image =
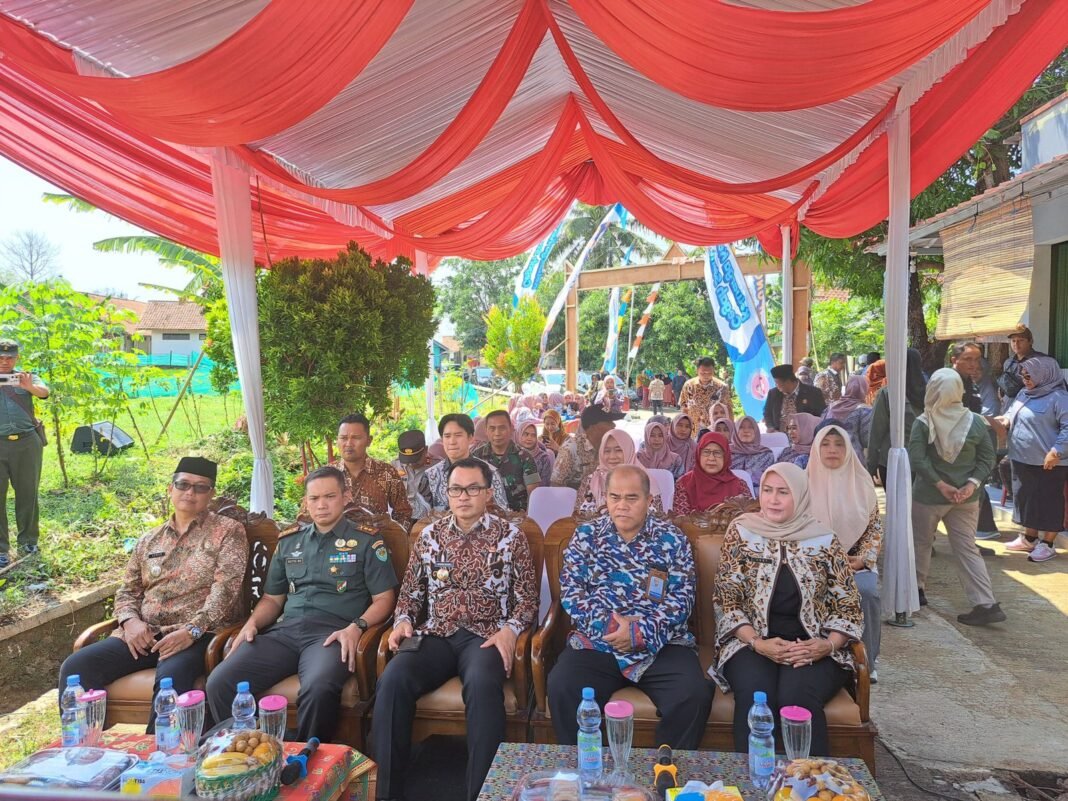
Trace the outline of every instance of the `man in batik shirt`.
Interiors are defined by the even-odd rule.
[[[356,509],[363,508],[375,514],[388,514],[407,531],[413,521],[412,508],[408,500],[406,487],[395,471],[388,463],[369,457],[367,451],[372,442],[369,420],[362,414],[349,414],[340,421],[337,442],[341,458],[329,464],[343,472],[345,479],[345,490],[350,497],[346,512]],[[307,501],[303,498],[297,521],[304,524],[312,522],[306,506]]]
[[[829,365],[827,369],[816,374],[813,384],[822,392],[825,401],[828,405],[832,402],[841,398],[846,378],[847,359],[844,353],[831,353],[829,359]]]
[[[730,387],[714,375],[714,360],[705,356],[697,361],[697,377],[688,380],[683,386],[678,404],[682,412],[690,416],[695,430],[711,427],[710,410],[714,403],[722,403],[733,420],[733,410]]]
[[[201,457],[184,457],[179,462],[168,489],[174,512],[165,524],[138,540],[128,562],[122,585],[115,596],[114,613],[117,625],[111,636],[78,650],[62,663],[59,680],[60,693],[65,688],[68,675],[79,674],[84,688],[102,688],[124,676],[142,670],[156,668],[153,696],[159,691],[159,678],[172,677],[174,689],[180,694],[192,689],[196,680],[204,675],[204,655],[215,631],[239,622],[248,609],[241,609],[242,590],[248,558],[248,545],[244,527],[234,520],[207,511],[214,494],[217,464]],[[150,709],[147,732],[154,732],[155,712]]]
[[[592,687],[602,709],[614,692],[633,685],[647,694],[660,712],[654,741],[671,745],[675,749],[697,749],[712,705],[712,687],[701,668],[694,638],[687,625],[695,602],[696,584],[693,555],[687,537],[674,525],[649,514],[651,495],[648,473],[636,466],[621,466],[609,473],[606,494],[608,513],[595,521],[579,526],[566,549],[560,580],[560,600],[575,629],[549,677],[548,691],[551,716],[558,744],[576,744],[577,726],[575,715],[584,687]]]
[[[554,465],[550,483],[554,486],[566,486],[577,490],[585,478],[594,472],[598,464],[598,452],[603,436],[615,427],[615,421],[625,418],[622,412],[607,412],[599,405],[591,405],[582,410],[579,430],[560,447]]]
[[[512,669],[518,635],[535,623],[540,592],[526,538],[517,526],[487,511],[490,495],[491,467],[480,459],[468,458],[455,461],[449,468],[447,490],[451,513],[424,528],[413,548],[395,612],[395,624],[387,645],[396,653],[377,683],[372,736],[374,758],[378,765],[377,799],[401,798],[410,755],[412,724],[418,699],[458,675],[463,685],[468,753],[466,781],[468,799],[476,799],[505,730],[504,684]]]
[[[419,491],[433,511],[449,511],[450,503],[447,491],[448,471],[453,463],[471,456],[471,450],[474,445],[474,421],[466,414],[453,413],[444,415],[439,422],[439,433],[446,458],[426,468]],[[490,502],[502,510],[507,510],[509,507],[504,483],[496,468],[487,463],[491,471],[491,485],[492,490]]]
[[[495,410],[486,415],[486,431],[488,442],[475,447],[472,452],[472,456],[482,459],[495,468],[504,483],[509,507],[512,511],[526,511],[528,504],[529,494],[540,485],[540,476],[533,459],[529,454],[519,449],[513,439],[513,429],[510,415],[505,410]]]

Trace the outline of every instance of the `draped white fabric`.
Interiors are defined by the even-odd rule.
[[[887,471],[886,504],[887,509],[884,545],[883,608],[888,614],[909,613],[919,609],[911,519],[911,473],[904,426],[906,344],[909,266],[908,230],[909,226],[910,144],[909,111],[906,107],[896,117],[889,128],[889,146],[890,150],[888,252],[885,279],[885,309],[887,377],[889,386],[891,447]]]
[[[781,363],[792,363],[793,339],[794,299],[793,287],[794,283],[791,244],[791,229],[789,225],[783,225],[781,229],[783,241],[783,252],[781,277],[782,283],[782,352]]]
[[[246,170],[227,163],[225,152],[219,151],[212,155],[212,181],[218,221],[222,271],[236,361],[247,421],[247,426],[254,462],[251,492],[250,511],[273,516],[273,472],[266,447],[265,416],[263,403],[255,268],[253,254],[252,209],[249,176]]]

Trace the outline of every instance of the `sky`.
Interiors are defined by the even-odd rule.
[[[152,254],[101,253],[92,249],[93,242],[111,237],[144,234],[143,230],[101,211],[78,213],[61,206],[45,203],[40,199],[44,192],[63,192],[0,155],[0,241],[5,241],[16,231],[27,229],[40,232],[59,247],[58,267],[61,274],[78,291],[122,293],[131,298],[144,300],[174,298],[167,293],[144,288],[141,283],[178,287],[184,286],[190,277],[186,271],[161,265]]]

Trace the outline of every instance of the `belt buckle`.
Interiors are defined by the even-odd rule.
[[[20,435],[18,434],[14,434],[10,435],[7,435],[6,439],[10,441],[16,441],[20,439]]]

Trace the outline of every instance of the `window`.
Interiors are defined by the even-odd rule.
[[[200,333],[199,335],[199,339],[200,341],[204,341],[208,338],[207,337],[206,333]]]
[[[1052,246],[1051,261],[1050,349],[1052,355],[1057,359],[1062,368],[1068,368],[1068,242],[1061,242]]]
[[[190,335],[188,332],[182,333],[162,332],[162,341],[190,341]]]

